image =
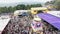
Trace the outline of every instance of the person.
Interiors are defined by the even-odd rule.
[[[34,18],[33,21],[33,28],[37,34],[38,33],[43,34],[43,24],[41,23],[41,19],[39,18]]]

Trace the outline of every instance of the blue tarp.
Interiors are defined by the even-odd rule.
[[[37,14],[40,18],[46,21],[50,24],[54,26],[56,28],[60,30],[60,18],[47,13],[39,13],[41,14]]]

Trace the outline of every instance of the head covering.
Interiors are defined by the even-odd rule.
[[[38,21],[42,21],[41,20],[40,18],[34,18],[34,20]]]

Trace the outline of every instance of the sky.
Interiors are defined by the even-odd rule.
[[[7,6],[15,6],[20,3],[21,5],[21,3],[24,4],[31,4],[34,3],[32,4],[37,3],[44,3],[48,1],[52,1],[50,0],[0,0],[0,7]]]
[[[0,4],[3,3],[12,3],[23,2],[31,3],[32,2],[41,2],[52,1],[50,0],[0,0]]]

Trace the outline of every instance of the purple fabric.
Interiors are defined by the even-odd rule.
[[[46,21],[50,24],[54,26],[55,27],[60,30],[60,18],[52,15],[50,14],[45,13],[36,14],[38,15],[38,16]]]

